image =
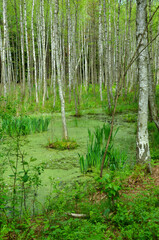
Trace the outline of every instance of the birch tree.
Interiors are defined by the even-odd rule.
[[[51,87],[53,87],[54,98],[53,103],[53,107],[55,107],[56,95],[56,69],[55,54],[55,40],[54,27],[53,23],[52,8],[52,4],[50,8],[51,24],[51,69],[52,67],[51,71],[52,69],[51,74]]]
[[[71,93],[72,77],[72,39],[71,34],[72,36],[72,23],[71,19],[70,6],[70,0],[67,1],[68,15],[68,68],[69,84],[69,100],[71,100]]]
[[[4,95],[6,98],[7,88],[6,86],[7,82],[7,78],[6,63],[6,57],[7,41],[7,27],[6,23],[7,25],[6,20],[6,9],[7,5],[6,0],[3,0],[3,21],[4,35],[2,49],[2,79],[4,91]]]
[[[41,0],[41,11],[42,17],[41,15],[42,27],[42,45],[43,59],[42,57],[43,61],[42,65],[43,67],[43,87],[44,85],[43,92],[43,106],[44,106],[47,89],[46,76],[46,55],[45,36],[46,38],[45,33],[45,24],[44,9],[44,0]]]
[[[58,11],[59,9],[58,0],[55,0],[55,4],[54,17],[55,21],[54,22],[55,38],[56,57],[57,72],[57,76],[59,89],[59,93],[61,104],[61,113],[62,117],[63,133],[63,137],[66,141],[68,138],[68,133],[66,124],[65,109],[65,103],[63,93],[61,77],[60,59],[59,50],[59,46],[58,23]]]
[[[119,0],[118,7],[118,13],[117,20],[116,35],[116,39],[117,37],[116,42],[116,93],[118,92],[119,82],[118,84],[119,76],[119,24],[120,10],[121,0]]]
[[[20,0],[20,30],[21,46],[21,51],[22,67],[22,80],[23,78],[22,82],[23,84],[22,83],[23,95],[25,92],[25,67],[24,52],[24,32],[23,21],[22,6],[22,0]]]
[[[138,52],[141,52],[137,59],[138,76],[139,84],[139,96],[138,117],[137,138],[137,162],[142,164],[145,163],[147,164],[149,171],[151,171],[150,166],[150,154],[149,147],[148,130],[147,126],[148,122],[148,87],[147,66],[147,49],[143,50],[146,47],[147,43],[147,33],[146,29],[147,21],[147,1],[143,0],[137,0],[136,25],[136,39],[138,48]]]
[[[33,53],[34,70],[34,74],[35,86],[36,102],[37,104],[38,102],[38,93],[37,78],[37,64],[36,60],[35,47],[34,32],[34,26],[33,22],[34,16],[34,4],[35,4],[34,0],[33,0],[32,5],[32,14],[31,23],[32,37]]]
[[[155,66],[155,85],[159,84],[159,37],[158,37],[156,45],[157,45],[156,57]],[[159,24],[158,26],[158,36],[159,34]]]
[[[40,10],[37,15],[37,31],[38,35],[37,39],[38,38],[37,40],[38,44],[37,42],[38,48],[38,67],[39,71],[38,74],[39,72],[38,77],[39,81],[38,82],[38,88],[39,94],[40,96],[42,85],[42,75],[43,73],[42,62],[43,64],[42,59],[42,47],[41,34],[42,30],[41,21],[41,3],[40,5]]]
[[[29,94],[31,97],[31,84],[30,69],[30,57],[29,50],[28,35],[27,21],[27,17],[26,4],[26,0],[24,0],[24,15],[25,31],[25,38],[26,44],[27,60],[27,78],[28,84]]]
[[[110,83],[109,68],[108,60],[109,56],[108,47],[108,30],[107,26],[106,13],[106,0],[104,0],[103,4],[104,12],[104,18],[105,34],[105,72],[106,78],[107,88],[107,92],[108,106],[109,110],[111,109],[111,105],[110,92]]]
[[[153,65],[152,48],[152,22],[150,22],[149,31],[149,35],[148,40],[150,43],[148,49],[148,78],[149,96],[149,107],[151,116],[159,131],[159,119],[158,115],[157,108],[155,101],[155,90],[154,92],[155,87],[154,80],[153,69]],[[149,16],[151,19],[151,4],[152,0],[149,0]]]
[[[100,98],[102,102],[103,100],[102,90],[103,76],[103,64],[102,60],[103,56],[103,49],[102,34],[102,4],[100,0],[99,5],[99,38],[98,42],[99,56],[99,76],[100,92]]]
[[[2,46],[2,39],[1,26],[0,29],[0,55],[1,63],[3,61],[2,56],[3,47]]]

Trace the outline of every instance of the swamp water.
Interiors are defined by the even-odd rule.
[[[104,123],[108,123],[112,119],[108,116],[99,112],[93,113],[88,113],[87,111],[83,112],[83,116],[80,118],[76,118],[73,116],[66,114],[69,138],[76,141],[78,145],[77,149],[71,150],[60,150],[50,149],[46,147],[48,143],[53,141],[60,140],[62,135],[62,131],[61,114],[53,114],[51,117],[51,122],[48,131],[46,132],[28,135],[27,137],[28,143],[24,144],[23,150],[27,153],[24,160],[28,160],[32,157],[38,159],[31,164],[38,166],[43,162],[44,168],[44,172],[40,175],[42,183],[39,189],[38,196],[38,201],[44,203],[46,199],[46,196],[50,193],[51,185],[51,179],[55,179],[53,180],[56,181],[67,184],[67,182],[70,182],[78,180],[84,180],[88,177],[81,174],[79,166],[79,155],[86,155],[88,136],[88,129],[92,131],[97,127],[102,127]],[[124,152],[127,156],[128,161],[133,161],[135,157],[135,123],[128,123],[124,121],[124,115],[117,115],[115,119],[115,128],[120,127],[114,141],[115,148],[119,149]],[[12,174],[9,166],[5,173],[5,179],[9,184],[9,175]]]

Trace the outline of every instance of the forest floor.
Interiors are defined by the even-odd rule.
[[[92,219],[85,220],[81,218],[76,219],[72,215],[68,216],[66,212],[61,214],[60,219],[60,224],[55,222],[55,226],[52,229],[52,231],[61,226],[66,223],[67,221],[68,225],[72,225],[68,231],[68,236],[66,238],[65,233],[62,237],[57,230],[57,236],[59,234],[59,238],[52,235],[55,237],[49,237],[48,231],[51,231],[48,221],[46,225],[46,216],[42,215],[37,216],[30,219],[28,229],[23,222],[23,228],[34,235],[29,235],[30,237],[26,237],[28,233],[22,234],[23,237],[18,236],[16,232],[12,231],[4,239],[8,240],[12,240],[17,239],[17,240],[24,239],[32,240],[39,239],[43,240],[46,239],[58,239],[62,240],[66,239],[71,240],[76,239],[101,240],[120,239],[118,240],[127,239],[154,239],[158,239],[158,231],[154,235],[155,224],[158,226],[159,196],[159,164],[156,164],[152,169],[152,174],[148,174],[144,173],[140,175],[138,172],[142,170],[136,169],[122,182],[122,189],[120,192],[120,199],[119,204],[116,210],[109,213],[107,217],[102,216],[103,220],[97,218],[95,222],[93,218],[93,223],[95,231],[91,230],[88,221],[92,222]],[[107,195],[98,191],[96,191],[93,196],[93,200],[96,206],[103,205],[103,201],[107,198]],[[151,220],[151,212],[149,212],[150,209],[144,211],[143,207],[145,208],[150,205],[155,209],[152,209],[156,212],[155,219],[155,223]],[[51,219],[54,218],[56,211],[52,210],[46,213],[51,225]],[[131,219],[133,214],[136,215],[133,220],[135,223],[135,217],[139,219],[139,223],[131,227]],[[147,227],[146,228],[148,222],[148,231],[153,232],[151,237],[146,235]],[[86,226],[88,223],[88,229],[81,226],[83,222]],[[101,230],[99,225],[100,221],[102,225]],[[67,232],[67,228],[64,228],[64,232]],[[144,232],[140,233],[140,229],[144,230],[142,231]],[[87,236],[85,231],[89,231]],[[79,227],[76,231],[76,228],[79,224]],[[129,226],[129,230],[127,230],[127,226]],[[118,226],[118,221],[121,222]],[[81,230],[82,234],[78,232]],[[139,234],[138,237],[136,230]],[[155,200],[155,206],[153,205]],[[19,227],[21,224],[19,221]],[[105,227],[102,227],[104,223]],[[148,213],[150,216],[147,216]],[[122,232],[125,231],[125,234]],[[124,213],[126,216],[125,218]],[[76,226],[75,228],[74,223]]]
[[[24,216],[19,215],[19,203],[23,204],[23,192],[17,192],[17,202],[16,208],[18,217],[15,219],[4,213],[6,208],[5,205],[7,193],[11,199],[11,188],[13,185],[13,177],[9,164],[5,164],[4,178],[5,184],[9,185],[9,192],[4,192],[4,202],[0,203],[0,207],[5,210],[0,212],[0,239],[33,240],[37,239],[42,240],[46,239],[61,240],[84,240],[123,239],[127,240],[132,239],[151,240],[159,238],[159,232],[158,228],[159,220],[159,166],[158,135],[153,124],[149,122],[150,140],[150,149],[152,157],[152,175],[146,173],[144,167],[139,166],[135,166],[136,145],[137,117],[136,107],[132,106],[119,106],[115,117],[114,132],[118,130],[113,142],[113,147],[122,155],[125,160],[125,164],[122,169],[112,172],[108,169],[104,170],[103,181],[99,178],[99,170],[94,169],[86,174],[80,173],[79,154],[85,156],[87,152],[88,138],[88,128],[92,133],[98,127],[111,122],[111,118],[107,111],[103,111],[103,108],[89,108],[81,110],[81,118],[74,117],[74,112],[68,111],[66,114],[69,138],[76,141],[78,145],[77,149],[67,150],[48,149],[48,144],[57,140],[62,139],[62,132],[61,115],[58,111],[51,114],[44,113],[41,115],[51,117],[51,121],[47,132],[39,133],[35,133],[21,139],[24,143],[20,152],[26,152],[24,159],[29,162],[30,158],[36,160],[30,163],[30,167],[34,167],[38,170],[42,164],[43,170],[38,176],[40,183],[37,181],[33,186],[39,190],[35,195],[32,192],[28,192],[28,197],[33,197],[30,203],[27,202],[28,210],[24,212]],[[11,160],[16,157],[15,150],[10,144],[10,149],[7,153],[8,141],[0,146],[3,151],[3,156],[6,161],[8,155]],[[78,218],[78,214],[85,214],[87,218]],[[77,218],[73,217],[72,213],[77,214]],[[39,116],[39,114],[32,114],[29,116]],[[34,195],[37,200],[33,203]],[[35,181],[34,174],[31,178]],[[35,203],[33,215],[33,204]],[[127,111],[127,107],[132,108]],[[12,214],[12,208],[9,213]]]

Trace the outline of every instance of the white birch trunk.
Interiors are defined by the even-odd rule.
[[[39,75],[38,73],[39,77],[38,75],[39,80],[38,83],[38,88],[39,94],[40,96],[42,85],[42,76],[43,72],[42,63],[43,62],[42,59],[42,49],[41,34],[42,30],[40,17],[41,15],[41,4],[40,7],[40,11],[37,17],[37,22],[38,22],[37,26],[38,38],[38,63]]]
[[[31,23],[32,37],[33,53],[34,68],[35,84],[35,89],[36,99],[36,103],[38,103],[38,93],[37,78],[37,66],[36,59],[35,48],[34,33],[34,27],[33,23],[34,17],[34,0],[33,0],[32,5],[32,16]]]
[[[111,108],[110,92],[109,72],[108,57],[108,32],[107,26],[106,13],[106,0],[104,0],[104,17],[105,33],[105,69],[106,81],[107,87],[107,91],[108,107],[110,111]]]
[[[126,0],[125,15],[125,27],[124,42],[124,73],[126,69],[126,65],[128,61],[128,0]],[[123,80],[124,95],[126,96],[126,85],[128,77],[128,73],[127,73]]]
[[[2,52],[2,79],[4,91],[4,97],[6,97],[7,89],[6,84],[7,86],[7,78],[6,63],[6,56],[7,40],[7,36],[6,21],[6,9],[7,5],[6,4],[6,0],[3,0],[3,20],[4,34],[3,43],[2,47],[3,45]]]
[[[102,11],[102,5],[100,1],[99,8],[99,38],[98,42],[99,56],[99,76],[100,92],[100,97],[101,101],[103,101],[102,88],[103,76],[102,78],[103,74],[103,68],[102,64],[103,50],[102,35],[102,15],[101,17]]]
[[[71,40],[72,30],[72,25],[70,11],[70,0],[67,1],[68,5],[68,66],[69,82],[69,99],[71,102],[71,93],[72,77],[72,56],[71,58],[72,52],[71,52],[72,50],[72,40],[71,42],[72,38]]]
[[[158,85],[159,83],[159,37],[158,37],[156,45],[157,45],[156,57],[155,72],[155,85]],[[158,26],[158,35],[159,33],[159,24]]]
[[[3,50],[2,43],[2,39],[1,26],[0,29],[0,53],[1,63],[3,61],[2,56]]]
[[[41,9],[42,17],[41,15],[42,19],[41,18],[42,22],[42,44],[43,60],[43,64],[42,62],[43,70],[43,85],[44,83],[43,87],[44,85],[43,94],[43,107],[45,103],[45,99],[47,90],[46,75],[46,54],[45,39],[45,24],[44,9],[44,0],[41,0]]]
[[[149,166],[149,171],[150,169],[150,154],[149,147],[148,130],[147,126],[148,122],[148,87],[147,66],[147,49],[145,49],[139,56],[137,60],[138,75],[139,85],[139,98],[138,115],[138,119],[137,140],[137,162],[142,164],[145,163]],[[139,43],[138,52],[140,52],[147,44],[147,32],[145,31],[147,20],[147,4],[145,0],[137,0],[137,4],[136,23],[136,34],[137,46]]]
[[[67,140],[68,139],[68,135],[66,123],[65,110],[65,103],[63,93],[61,77],[60,61],[59,50],[59,44],[58,27],[58,0],[55,0],[55,9],[54,13],[55,21],[54,25],[55,33],[55,38],[56,54],[56,58],[57,70],[57,74],[59,89],[59,94],[61,102],[61,113],[62,117],[63,133],[63,138]]]
[[[24,30],[23,23],[24,25],[23,21],[22,8],[22,0],[20,0],[20,30],[21,46],[21,50],[22,66],[22,80],[23,78],[22,82],[23,94],[25,93],[25,68],[24,53]]]
[[[84,43],[84,51],[85,63],[84,61],[85,65],[84,63],[85,78],[85,88],[87,92],[88,89],[88,59],[87,61],[88,53],[88,44],[86,43]],[[85,38],[84,41],[86,41]]]
[[[149,40],[150,44],[148,48],[148,84],[149,90],[148,88],[149,96],[149,107],[151,116],[159,131],[159,119],[158,115],[157,108],[155,101],[155,86],[154,82],[153,67],[152,47],[152,21],[149,27]],[[151,0],[149,0],[149,18],[151,18]]]
[[[109,32],[108,37],[108,42],[109,40],[108,48],[109,52],[108,56],[109,70],[109,82],[111,87],[112,83],[112,56],[111,41],[111,36],[112,32],[111,21],[111,7],[110,9],[111,2],[112,1],[108,0],[109,7],[108,18],[109,16],[108,23],[108,34]]]
[[[6,16],[6,42],[7,58],[7,75],[9,90],[10,90],[11,79],[12,75],[11,71],[12,69],[12,62],[11,53],[10,46],[9,35],[8,26],[7,17],[7,13]]]
[[[121,0],[119,0],[118,7],[118,11],[117,24],[116,33],[117,31],[116,38],[116,93],[118,92],[119,82],[119,24],[120,8]]]
[[[51,70],[52,68],[51,75],[51,87],[53,87],[54,98],[53,103],[53,107],[55,107],[56,97],[56,71],[55,56],[55,38],[53,26],[52,8],[52,5],[50,8],[51,24]]]
[[[130,40],[131,38],[131,20],[132,4],[132,0],[130,0],[129,10],[129,14],[128,27],[128,39],[127,48],[129,52],[128,57],[127,63],[128,61],[129,63],[131,56],[132,50],[132,46],[130,45],[132,45]],[[126,89],[125,93],[126,91],[126,96],[127,96],[129,84],[130,81],[131,85],[133,85],[132,70],[133,66],[131,66],[130,69],[127,74],[128,75],[126,85]]]
[[[29,51],[28,36],[27,24],[27,20],[26,5],[26,0],[24,0],[24,14],[25,30],[25,37],[26,43],[27,59],[27,78],[28,82],[29,94],[31,97],[31,84],[30,69],[30,56]]]

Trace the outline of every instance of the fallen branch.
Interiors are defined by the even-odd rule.
[[[88,218],[89,216],[85,214],[69,213],[67,213],[65,214],[74,218]]]

